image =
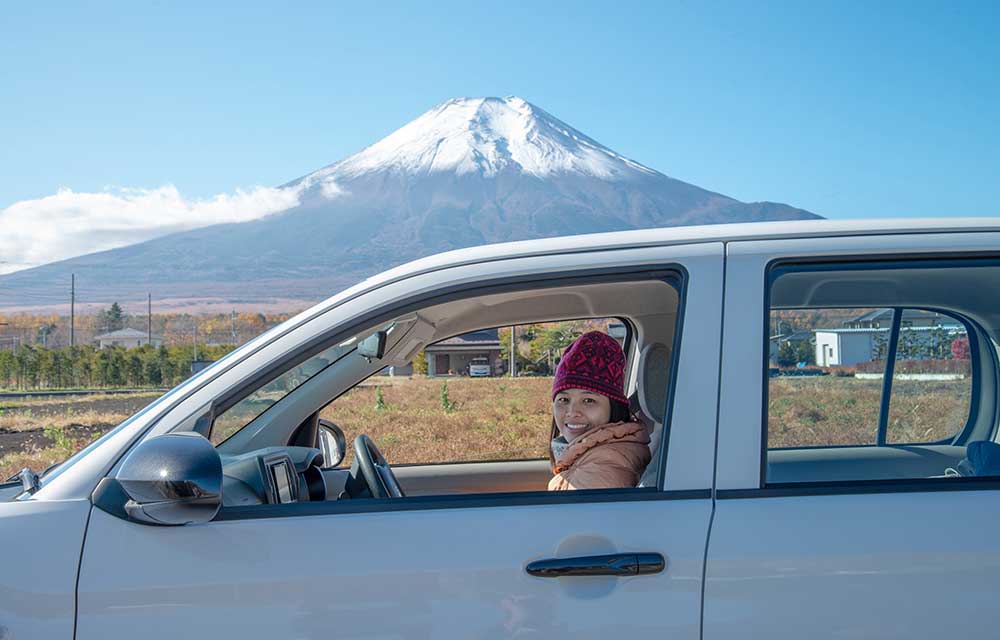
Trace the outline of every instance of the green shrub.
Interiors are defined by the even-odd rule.
[[[456,403],[450,400],[448,393],[447,381],[443,381],[441,386],[440,399],[441,406],[446,412],[450,413],[456,409]]]

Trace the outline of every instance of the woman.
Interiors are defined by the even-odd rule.
[[[549,490],[615,488],[635,487],[650,459],[649,438],[645,428],[632,419],[624,393],[625,356],[617,342],[606,334],[596,331],[583,334],[567,348],[557,368],[552,391],[553,417],[550,447],[550,459],[554,475],[548,486]]]

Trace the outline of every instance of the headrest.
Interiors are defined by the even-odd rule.
[[[661,343],[652,343],[643,347],[640,353],[638,363],[637,395],[640,407],[643,413],[657,423],[663,423],[670,373],[670,360],[671,352],[669,348]]]

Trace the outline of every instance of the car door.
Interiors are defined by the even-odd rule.
[[[723,345],[716,506],[706,568],[704,638],[925,638],[994,636],[1000,617],[993,604],[1000,584],[1000,489],[996,468],[958,475],[968,443],[996,440],[996,325],[991,323],[998,309],[994,297],[982,295],[1000,275],[995,250],[1000,237],[991,232],[853,237],[733,243],[728,246],[726,310]],[[949,401],[957,405],[961,419],[935,426],[934,418]],[[796,318],[827,318],[813,325],[814,337],[804,336]],[[947,335],[947,342],[934,353],[928,335]],[[925,427],[904,438],[893,435],[917,422]],[[793,341],[809,340],[818,351],[797,351]],[[930,391],[923,398],[908,392],[921,383]],[[778,447],[778,440],[799,437],[792,447]],[[972,379],[953,372],[968,369]]]
[[[642,634],[691,639],[699,637],[703,560],[711,512],[710,496],[721,319],[722,245],[712,244],[584,254],[589,267],[599,272],[604,266],[667,264],[686,275],[665,480],[657,488],[573,492],[411,497],[391,500],[359,500],[288,505],[263,510],[223,510],[213,522],[194,526],[156,527],[125,521],[96,508],[91,513],[79,575],[77,639],[206,637],[273,638],[387,637],[399,638],[610,637],[625,628]],[[639,554],[660,554],[666,567],[649,575],[545,577],[527,574],[527,565],[538,560],[616,555],[637,558]],[[566,257],[580,267],[581,256]],[[464,279],[475,270],[463,267]]]

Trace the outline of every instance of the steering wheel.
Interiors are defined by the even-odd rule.
[[[376,498],[398,498],[405,496],[389,464],[381,452],[367,435],[359,434],[353,442],[354,460],[372,496]]]

